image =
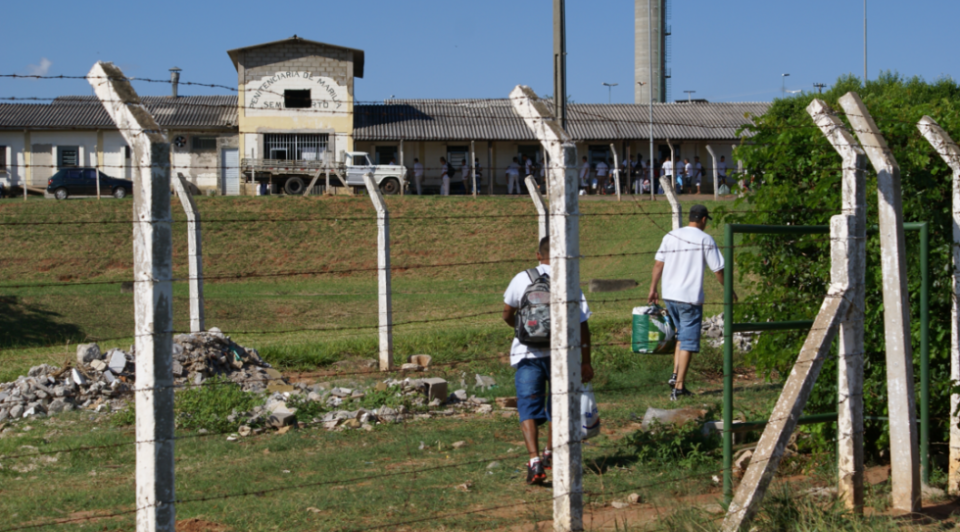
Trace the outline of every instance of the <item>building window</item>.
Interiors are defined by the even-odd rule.
[[[391,160],[397,161],[393,164],[399,164],[397,148],[396,146],[377,146],[375,149],[375,159],[374,164],[384,165],[389,164]]]
[[[7,170],[7,147],[0,144],[0,170]]]
[[[311,91],[308,89],[304,90],[284,90],[284,104],[285,108],[311,108]]]
[[[197,151],[216,150],[217,146],[217,137],[192,136],[192,146],[193,150]]]
[[[308,161],[323,160],[327,148],[328,134],[264,134],[264,152],[267,159],[278,160],[303,160]]]
[[[469,146],[447,146],[447,162],[453,166],[455,170],[459,171],[464,162],[469,159]]]
[[[60,168],[69,167],[77,167],[79,164],[79,148],[75,146],[60,146],[58,149],[58,165]]]
[[[131,157],[131,150],[129,146],[124,146],[124,158],[128,161]]]

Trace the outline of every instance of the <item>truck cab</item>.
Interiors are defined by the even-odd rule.
[[[365,187],[363,176],[367,173],[372,173],[375,181],[383,193],[388,195],[399,194],[407,182],[407,172],[405,167],[400,165],[373,165],[367,152],[347,151],[341,153],[341,166],[348,186]]]

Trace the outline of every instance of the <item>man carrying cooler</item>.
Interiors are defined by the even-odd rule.
[[[690,208],[688,226],[672,231],[665,236],[656,254],[648,300],[649,304],[657,304],[660,298],[656,288],[662,277],[663,299],[668,313],[677,331],[677,343],[674,360],[674,372],[668,383],[672,388],[670,400],[674,401],[681,397],[693,394],[685,388],[684,382],[693,354],[699,352],[704,300],[703,283],[705,265],[711,269],[721,286],[724,281],[724,260],[714,239],[704,231],[710,217],[704,205],[695,205]]]
[[[530,457],[528,463],[526,480],[528,484],[542,484],[546,478],[545,469],[552,469],[552,435],[548,426],[546,446],[541,457],[538,445],[538,427],[551,419],[551,396],[546,392],[551,372],[550,346],[536,347],[524,345],[515,334],[512,344],[510,358],[511,364],[516,370],[515,381],[517,397],[517,408],[524,441]],[[503,319],[512,329],[517,330],[517,317],[527,289],[542,276],[549,278],[551,271],[549,255],[549,237],[544,237],[540,242],[536,255],[540,264],[536,268],[521,272],[512,279],[504,295]],[[581,335],[581,368],[582,382],[586,383],[593,379],[593,370],[591,366],[590,331],[587,321],[591,312],[581,291],[580,309]]]

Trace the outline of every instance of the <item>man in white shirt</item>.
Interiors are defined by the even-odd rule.
[[[693,185],[695,185],[697,190],[697,194],[701,194],[701,185],[703,177],[703,168],[701,164],[698,156],[694,159],[693,178]]]
[[[541,276],[550,276],[549,237],[544,237],[540,242],[536,255],[540,264],[536,268],[521,272],[512,279],[504,295],[503,319],[515,332],[510,353],[511,366],[516,369],[515,382],[517,397],[517,407],[521,429],[529,455],[527,484],[542,484],[546,478],[545,469],[552,468],[552,438],[549,427],[547,433],[547,443],[541,457],[538,444],[538,426],[551,420],[551,398],[547,390],[551,372],[550,346],[536,347],[522,344],[515,333],[520,330],[517,321],[518,312],[523,304],[524,294],[528,287]],[[580,305],[581,341],[581,375],[583,384],[591,381],[594,373],[591,365],[590,330],[587,321],[592,314],[581,291]]]
[[[516,187],[516,194],[520,193],[519,179],[520,167],[518,163],[518,159],[514,156],[512,163],[506,168],[506,175],[508,179],[508,194],[513,194],[514,187]]]
[[[524,168],[525,172],[524,177],[529,176],[533,176],[533,163],[531,159],[527,156],[523,156]]]
[[[609,166],[607,164],[604,159],[600,159],[596,166],[596,173],[598,185],[600,193],[605,193],[604,188],[608,179]]]
[[[672,231],[665,236],[656,254],[648,300],[649,304],[657,304],[660,298],[657,291],[657,284],[662,280],[663,299],[668,313],[677,332],[677,344],[674,361],[674,374],[668,382],[673,389],[669,400],[674,401],[681,397],[693,394],[684,387],[684,380],[694,352],[699,352],[704,298],[703,283],[705,265],[713,272],[719,283],[723,284],[724,260],[714,239],[704,231],[710,217],[704,205],[695,205],[690,208],[688,226]]]
[[[588,189],[589,185],[589,181],[591,170],[587,157],[583,155],[582,159],[582,163],[580,173],[580,187],[582,195]]]
[[[413,167],[414,179],[417,195],[422,195],[422,184],[424,173],[424,168],[422,163],[420,163],[418,158],[415,158]]]
[[[441,196],[449,196],[450,190],[450,176],[453,172],[452,166],[447,163],[445,157],[440,157],[441,171]]]
[[[682,192],[676,188],[676,182],[674,179],[674,171],[675,167],[673,161],[669,159],[665,159],[662,165],[661,170],[661,177],[672,183],[674,188],[677,193]]]
[[[693,167],[689,160],[690,159],[684,159],[683,170],[683,184],[686,192],[688,189],[692,194],[691,182],[694,174]]]
[[[725,156],[721,156],[720,160],[717,164],[718,179],[718,183],[722,185],[726,184],[727,177],[726,174],[727,168],[727,164],[725,161]]]

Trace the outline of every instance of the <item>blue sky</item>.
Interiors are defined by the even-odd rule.
[[[236,73],[225,51],[234,48],[281,39],[295,34],[308,39],[363,49],[366,53],[365,78],[356,80],[357,99],[505,97],[516,83],[531,85],[540,94],[552,92],[552,0],[438,0],[260,1],[126,2],[102,0],[87,5],[73,2],[21,2],[5,4],[0,73],[84,75],[96,60],[114,61],[131,77],[167,79],[172,65],[183,69],[182,80],[236,86]],[[696,90],[694,97],[717,101],[768,101],[780,95],[781,73],[790,73],[786,88],[811,90],[813,82],[831,83],[844,73],[862,74],[862,0],[672,0],[672,99],[684,99],[684,90]],[[932,80],[942,76],[960,77],[960,63],[956,56],[957,37],[947,21],[960,21],[960,2],[953,0],[868,0],[869,76],[874,79],[882,69]],[[634,0],[567,0],[568,34],[568,94],[577,102],[607,102],[609,92],[602,82],[619,83],[612,91],[613,102],[633,102]],[[0,79],[0,97],[49,97],[92,92],[84,81],[36,81]],[[167,94],[170,88],[163,84],[138,83],[141,94]],[[180,94],[227,94],[229,90],[184,88]]]

